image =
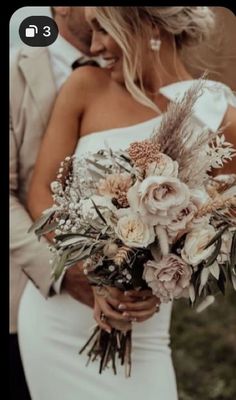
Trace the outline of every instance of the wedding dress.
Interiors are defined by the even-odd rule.
[[[22,357],[27,380],[33,400],[144,400],[177,400],[177,394],[175,376],[171,356],[169,331],[172,303],[162,304],[159,312],[147,321],[140,323],[133,323],[132,371],[130,379],[124,377],[124,368],[117,364],[117,375],[115,376],[111,368],[106,370],[100,376],[98,372],[99,362],[95,361],[86,366],[87,358],[86,351],[81,355],[77,354],[88,338],[95,323],[92,309],[76,301],[65,292],[45,300],[29,280],[22,297],[19,312],[19,338]],[[80,139],[76,151],[77,157],[82,157],[89,151],[94,152],[107,145],[113,150],[127,147],[131,142],[149,137],[154,129],[160,124],[162,115],[150,120],[132,126],[92,133]],[[229,104],[236,106],[236,99],[229,88],[224,85],[208,81],[194,108],[193,123],[194,135],[205,126],[215,131],[220,125]],[[163,87],[160,92],[172,101],[183,96],[186,91],[195,81],[180,82]]]

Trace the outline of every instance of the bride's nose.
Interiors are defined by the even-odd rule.
[[[98,37],[96,34],[96,32],[94,32],[92,36],[90,48],[90,52],[95,55],[96,55],[100,53],[104,50],[104,46],[102,42]]]

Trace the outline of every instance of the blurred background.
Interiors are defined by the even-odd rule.
[[[229,290],[225,296],[221,295],[217,297],[215,303],[199,315],[189,307],[185,301],[180,300],[175,302],[173,310],[171,330],[171,337],[174,363],[177,377],[179,400],[236,400],[236,312],[235,308],[236,300],[236,293]],[[187,48],[183,53],[183,57],[193,76],[197,78],[207,69],[209,79],[220,81],[230,86],[232,90],[236,91],[236,17],[229,9],[222,7],[212,7],[217,17],[216,29],[212,34],[209,43],[196,47],[195,56],[190,58]],[[11,51],[22,45],[18,32],[20,23],[28,16],[37,15],[50,15],[49,7],[22,7],[13,14],[10,23],[10,47]]]

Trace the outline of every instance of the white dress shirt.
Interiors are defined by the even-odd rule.
[[[56,41],[48,47],[49,52],[53,71],[55,79],[57,89],[59,90],[62,85],[69,76],[72,71],[72,64],[77,60],[85,56],[83,53],[73,46],[60,35],[58,35]]]

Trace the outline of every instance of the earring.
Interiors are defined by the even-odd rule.
[[[150,40],[150,48],[154,51],[159,51],[160,49],[161,44],[161,40],[160,39],[156,39],[152,38]]]

